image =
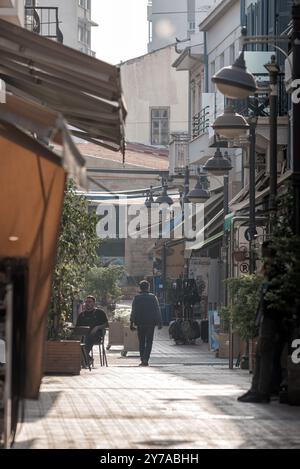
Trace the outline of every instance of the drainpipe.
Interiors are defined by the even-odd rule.
[[[209,91],[209,82],[208,75],[209,71],[208,68],[208,61],[207,42],[207,33],[205,30],[204,35],[204,56],[205,74],[205,93],[208,93]]]
[[[246,26],[246,15],[245,4],[245,0],[240,0],[240,23],[242,27]]]
[[[188,132],[189,140],[191,140],[192,132],[192,117],[191,113],[192,107],[191,98],[192,100],[191,85],[191,72],[189,69],[188,74],[189,85],[188,88]]]

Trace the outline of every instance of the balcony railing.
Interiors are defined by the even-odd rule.
[[[256,96],[258,104],[258,112],[259,116],[263,117],[267,117],[270,115],[269,98],[270,87],[268,74],[255,75],[257,76],[258,90]],[[278,77],[278,115],[281,116],[287,115],[289,110],[289,98],[285,86],[284,73]],[[241,114],[246,117],[249,117],[253,113],[254,109],[253,102],[253,98],[242,100],[230,100],[230,104],[237,113]],[[226,99],[225,102],[226,105]]]
[[[179,132],[171,134],[170,153],[170,174],[184,174],[185,168],[189,163],[188,158],[188,147],[190,138],[188,134]]]
[[[25,28],[40,35],[57,41],[63,43],[63,35],[59,27],[58,12],[58,7],[25,7]]]
[[[209,127],[210,123],[209,117],[210,113],[209,110],[209,106],[207,106],[204,108],[198,113],[193,117],[192,124],[192,138],[194,139],[208,132]]]

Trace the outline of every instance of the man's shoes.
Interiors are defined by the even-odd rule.
[[[144,367],[149,366],[147,361],[142,361],[139,365],[140,367]]]
[[[236,399],[240,402],[247,403],[262,403],[267,404],[265,403],[270,403],[270,396],[263,394],[257,393],[250,390],[241,396]]]

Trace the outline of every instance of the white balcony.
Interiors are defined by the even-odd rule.
[[[173,133],[169,148],[169,174],[172,175],[184,174],[185,168],[189,163],[189,155],[188,151],[189,141],[189,137],[187,133]]]
[[[4,20],[15,24],[20,26],[24,26],[24,1],[22,0],[0,0],[0,18]]]

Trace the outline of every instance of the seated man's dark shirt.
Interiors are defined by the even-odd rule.
[[[76,326],[89,326],[91,331],[94,327],[103,325],[109,322],[106,315],[104,311],[96,308],[91,311],[84,311],[78,316]]]

